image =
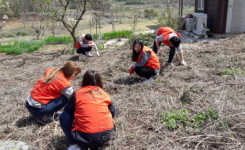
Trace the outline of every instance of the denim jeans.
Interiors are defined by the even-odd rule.
[[[54,99],[43,107],[41,108],[35,108],[29,105],[27,101],[26,103],[26,107],[31,114],[36,117],[40,117],[46,115],[53,115],[54,113],[55,112],[61,109],[65,106],[68,101],[68,99],[64,96]]]
[[[74,121],[74,115],[69,112],[64,112],[66,111],[62,112],[59,118],[60,120],[60,125],[65,135],[67,142],[68,140],[69,145],[71,145],[75,144],[75,141],[71,134],[73,119]]]

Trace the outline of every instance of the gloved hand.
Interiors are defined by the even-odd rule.
[[[135,72],[134,67],[131,67],[128,72],[129,72],[130,75],[134,73]]]

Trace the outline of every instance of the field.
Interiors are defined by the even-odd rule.
[[[76,62],[83,68],[83,72],[87,69],[98,70],[102,76],[105,90],[109,92],[117,109],[117,113],[115,118],[117,130],[113,138],[105,149],[108,150],[123,150],[128,149],[132,150],[195,149],[235,149],[240,150],[245,149],[245,47],[244,41],[245,37],[243,33],[234,38],[220,39],[210,41],[206,40],[194,43],[183,43],[186,61],[190,66],[178,66],[176,61],[176,67],[166,69],[157,78],[154,83],[146,84],[142,83],[142,79],[134,75],[129,76],[127,72],[128,68],[131,64],[130,59],[131,50],[129,45],[125,45],[119,49],[108,49],[101,51],[101,57],[84,58],[83,60],[79,60],[77,55],[71,54],[69,45],[56,45],[46,46],[35,52],[19,55],[0,54],[0,68],[1,72],[0,81],[1,108],[0,112],[1,116],[0,125],[0,140],[5,140],[10,139],[23,141],[32,146],[34,150],[61,150],[66,148],[66,142],[58,121],[52,123],[45,126],[37,125],[24,106],[26,97],[29,93],[34,83],[42,74],[46,68],[60,68],[66,61],[71,60]],[[162,52],[160,58],[163,63],[167,60],[168,47],[162,47]],[[78,89],[82,79],[83,73],[73,82],[75,88]]]

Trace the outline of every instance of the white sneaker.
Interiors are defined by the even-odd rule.
[[[167,62],[164,66],[166,68],[170,67],[174,67],[176,66],[172,63]]]
[[[69,150],[81,150],[81,148],[76,144],[74,144],[70,146],[66,149]]]
[[[151,78],[144,80],[143,83],[149,83],[154,81],[154,80],[151,76]]]
[[[85,52],[85,55],[88,57],[92,57],[93,55],[92,56],[91,52]]]
[[[187,64],[183,59],[180,64],[186,66],[187,66]]]

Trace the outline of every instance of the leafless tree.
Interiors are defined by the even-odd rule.
[[[74,5],[72,6],[75,6],[75,9],[70,9],[70,7],[72,3],[74,4],[74,1],[70,0],[53,0],[48,3],[48,11],[51,13],[49,14],[51,18],[62,23],[66,30],[69,32],[73,39],[75,46],[76,40],[76,30],[79,23],[87,10],[88,0],[80,0],[76,1],[76,5]]]

